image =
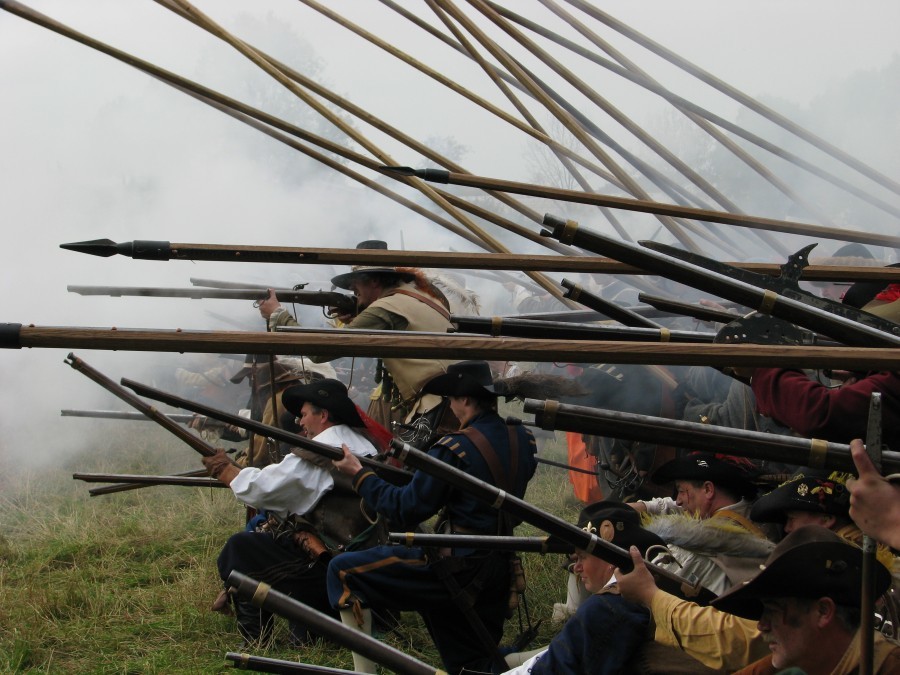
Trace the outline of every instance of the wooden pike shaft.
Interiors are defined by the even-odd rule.
[[[818,226],[813,224],[775,219],[667,204],[652,201],[627,198],[538,185],[441,171],[415,171],[402,167],[385,167],[405,174],[422,175],[427,179],[450,184],[502,191],[549,199],[610,207],[639,212],[685,218],[801,235],[891,247],[900,247],[900,237],[881,234]]]
[[[605,257],[595,256],[526,255],[516,254],[430,251],[399,251],[395,250],[276,247],[170,242],[153,242],[166,245],[168,250],[155,254],[153,259],[164,260],[172,259],[202,261],[339,265],[404,266],[429,268],[515,271],[532,270],[578,273],[636,275],[646,274],[646,270]],[[890,282],[900,283],[900,268],[857,266],[808,265],[802,272],[801,279],[805,281],[843,281],[884,280],[886,284]],[[758,273],[778,276],[781,272],[780,264],[729,262],[725,264]],[[85,248],[78,248],[78,244],[64,244],[65,248],[91,253],[87,246],[91,242],[84,242]]]
[[[311,330],[269,333],[69,327],[42,327],[3,323],[0,327],[0,348],[68,348],[137,351],[216,353],[228,352],[291,355],[318,355],[323,357],[358,356],[504,360],[591,362],[752,367],[836,368],[855,370],[900,370],[900,350],[893,348],[870,348],[809,346],[652,343],[613,341],[591,341],[477,337],[473,336],[421,334],[397,331]]]
[[[380,160],[388,165],[393,163],[389,155],[369,139],[292,80],[289,76],[263,57],[248,45],[234,36],[185,0],[156,0],[162,5],[168,7],[173,4],[188,14],[204,28],[232,46],[292,93]],[[491,235],[437,192],[433,186],[422,180],[416,179],[409,184],[443,209],[480,240],[486,248],[498,252],[508,252],[504,244]],[[539,272],[527,272],[529,276],[549,293],[567,305],[558,288],[554,282]]]

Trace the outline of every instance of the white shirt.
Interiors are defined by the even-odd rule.
[[[269,465],[261,469],[250,467],[242,469],[229,486],[240,501],[257,509],[271,511],[283,519],[292,514],[303,515],[311,510],[323,495],[333,488],[334,482],[328,470],[303,459],[294,454],[289,454],[280,463]],[[349,426],[344,424],[329,427],[312,440],[339,448],[344,443],[357,456],[371,456],[377,453],[376,449],[365,437]]]

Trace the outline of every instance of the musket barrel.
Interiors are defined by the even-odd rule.
[[[691,449],[727,453],[755,459],[775,461],[816,468],[856,472],[848,445],[821,440],[779,435],[650,416],[526,398],[523,411],[535,414],[535,424],[545,429],[558,429],[644,442],[657,443]],[[900,471],[900,453],[885,451],[884,463],[888,473]]]
[[[633,566],[629,552],[597,536],[546,512],[498,488],[472,476],[409,445],[394,439],[392,443],[392,454],[406,464],[431,475],[483,502],[511,514],[561,540],[609,562],[626,571],[631,570]],[[715,596],[704,588],[689,583],[686,579],[660,568],[651,566],[651,570],[656,577],[658,585],[667,591],[703,604],[707,603]]]
[[[126,484],[186,486],[193,487],[209,487],[220,488],[227,487],[217,479],[201,476],[179,476],[175,475],[159,476],[133,474],[73,473],[73,479],[91,483],[104,482],[102,483],[119,482]]]
[[[282,674],[317,675],[355,675],[360,671],[353,671],[342,669],[258,656],[245,653],[227,652],[225,656],[226,660],[232,662],[233,668],[258,672]]]
[[[97,496],[151,487],[152,486],[144,483],[118,483],[112,485],[96,488],[92,488],[88,491],[90,496]],[[174,474],[177,477],[206,477],[208,472],[204,469],[200,469]]]
[[[89,365],[81,359],[70,353],[65,361],[66,363],[144,414],[162,426],[204,456],[213,456],[217,449],[199,437],[168,418],[154,407],[149,405],[123,388]]]
[[[112,419],[134,421],[152,421],[149,417],[139,412],[100,410],[92,410],[60,409],[61,416],[86,418]],[[172,421],[182,424],[190,423],[194,419],[194,415],[173,413],[165,413],[165,416]]]
[[[237,571],[231,571],[227,581],[241,599],[250,601],[256,606],[307,626],[312,632],[322,635],[355,652],[373,660],[392,671],[401,675],[435,675],[443,672],[416,659],[378,640],[325,615],[291,597],[272,588],[268,584],[257,581]]]
[[[560,283],[566,290],[565,297],[618,321],[626,326],[660,329],[661,325],[629,309],[607,300],[585,289],[581,285],[564,278]]]
[[[449,334],[433,337],[402,331],[345,331],[338,340],[331,330],[310,330],[299,332],[192,331],[174,330],[23,326],[19,324],[0,324],[0,348],[75,348],[141,351],[214,353],[252,353],[281,355],[358,356],[458,359],[462,355],[470,359],[552,362],[564,360],[580,363],[631,363],[661,365],[686,365],[813,368],[833,368],[855,370],[900,370],[900,351],[889,348],[875,348],[731,344],[704,344],[644,343],[506,338],[489,338]]]
[[[681,331],[662,328],[606,326],[526,319],[520,319],[500,317],[481,317],[452,315],[449,321],[457,325],[459,332],[525,338],[537,338],[569,340],[613,340],[645,342],[712,343],[716,334],[691,331]]]
[[[900,346],[900,324],[893,324],[890,332],[879,330],[742,281],[732,279],[722,274],[667,256],[637,245],[617,240],[583,228],[573,221],[566,221],[547,215],[544,222],[553,226],[552,232],[547,230],[541,232],[562,242],[576,245],[596,253],[606,254],[627,263],[641,267],[649,273],[661,275],[689,286],[713,293],[756,310],[821,333],[849,345],[868,346]]]
[[[182,288],[99,286],[69,285],[66,290],[82,295],[92,296],[127,297],[152,297],[202,299],[228,299],[254,301],[264,300],[267,296],[267,289],[247,289],[233,288],[225,289],[196,287]],[[286,289],[275,291],[279,300],[289,303],[320,306],[332,306],[355,311],[356,301],[355,296],[329,291],[310,291]]]
[[[389,542],[406,546],[429,547],[468,548],[479,550],[495,550],[546,553],[572,553],[576,549],[573,545],[552,537],[530,537],[454,534],[450,535],[407,532],[389,532],[388,537]]]

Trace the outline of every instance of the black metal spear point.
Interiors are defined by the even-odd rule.
[[[107,239],[98,239],[89,241],[61,244],[60,248],[102,257],[110,257],[118,254],[136,259],[157,260],[169,260],[171,256],[171,246],[169,241],[137,240],[130,242],[117,243]]]
[[[412,176],[420,178],[430,182],[441,183],[445,184],[449,183],[450,172],[446,170],[434,169],[422,169],[418,170],[405,166],[382,166],[380,169],[387,172],[394,173],[406,176]]]

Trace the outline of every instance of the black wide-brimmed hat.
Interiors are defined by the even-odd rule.
[[[587,505],[580,512],[578,522],[579,527],[626,550],[632,545],[637,546],[643,556],[651,546],[665,546],[665,542],[658,536],[642,527],[641,515],[633,508],[624,503],[610,500],[604,500]]]
[[[307,384],[294,386],[285,390],[282,396],[282,403],[285,408],[296,416],[300,416],[300,410],[305,402],[327,410],[338,418],[340,422],[344,423],[352,427],[365,427],[364,423],[357,410],[356,406],[349,397],[346,386],[338,380],[332,379],[323,379]]]
[[[845,517],[849,516],[850,496],[845,484],[847,476],[834,472],[820,472],[810,469],[801,469],[787,481],[758,499],[751,509],[750,516],[751,520],[759,522],[778,522],[786,520],[786,511],[798,511]]]
[[[758,620],[763,612],[763,599],[785,597],[813,599],[829,597],[838,605],[856,607],[860,603],[863,553],[861,549],[826,528],[815,526],[800,527],[788,535],[774,548],[758,575],[744,583],[733,587],[711,603],[714,608],[748,619]],[[886,567],[879,562],[875,564],[876,595],[881,596],[890,585],[891,577]]]
[[[358,265],[352,266],[350,272],[341,274],[336,276],[331,279],[331,283],[338,288],[349,290],[351,282],[361,274],[386,274],[397,275],[411,280],[415,277],[410,273],[406,272],[400,272],[394,267],[373,265]],[[379,250],[387,250],[387,242],[380,240],[366,240],[357,244],[356,249]]]
[[[434,377],[425,384],[422,391],[426,393],[444,396],[459,396],[494,397],[498,395],[494,387],[492,374],[487,361],[462,361],[448,366],[447,372]]]
[[[757,489],[752,480],[758,472],[757,467],[748,460],[721,454],[706,452],[695,452],[670,461],[659,467],[652,475],[652,481],[660,485],[679,480],[694,480],[709,481],[732,491],[743,498],[755,496]]]

